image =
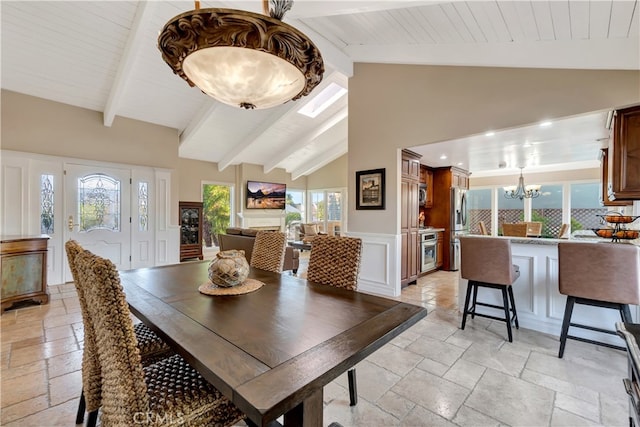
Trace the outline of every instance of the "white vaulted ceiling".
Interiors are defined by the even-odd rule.
[[[244,111],[216,102],[174,75],[161,58],[156,45],[159,31],[169,18],[194,8],[193,2],[49,1],[2,1],[2,88],[103,112],[106,127],[122,116],[175,128],[181,133],[179,156],[218,163],[219,170],[240,163],[263,164],[265,172],[282,167],[296,178],[311,173],[347,152],[347,95],[313,119],[302,115],[297,111],[332,82],[347,88],[354,62],[521,67],[604,69],[640,69],[640,6],[636,0],[578,1],[330,1],[297,0],[283,20],[310,35],[323,54],[326,70],[323,82],[311,95],[269,110]],[[496,168],[496,156],[521,141],[512,133],[497,133],[488,149],[467,153],[477,161],[474,172]],[[260,0],[241,1],[201,1],[201,7],[227,7],[261,12]],[[603,114],[578,119],[595,131],[569,144],[581,144],[601,137]],[[542,165],[558,163],[558,158],[539,149],[537,162]],[[578,149],[569,147],[563,158],[567,162],[582,162]],[[544,136],[529,135],[531,142],[563,137],[546,128]]]

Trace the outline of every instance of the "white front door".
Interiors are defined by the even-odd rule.
[[[68,239],[76,240],[82,247],[102,257],[110,259],[118,269],[125,270],[131,267],[131,170],[65,163],[65,227]],[[65,261],[65,281],[73,280]]]

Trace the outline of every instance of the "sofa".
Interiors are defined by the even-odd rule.
[[[250,263],[256,234],[259,230],[243,228],[237,228],[227,228],[225,233],[220,233],[218,237],[219,246],[221,251],[234,249],[239,250],[244,250],[246,260]],[[286,247],[283,271],[292,270],[296,275],[299,265],[299,250],[288,246]]]

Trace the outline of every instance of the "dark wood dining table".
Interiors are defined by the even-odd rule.
[[[284,425],[323,426],[323,387],[427,315],[425,308],[390,299],[314,283],[288,274],[278,274],[252,268],[248,277],[264,282],[264,286],[254,292],[235,296],[213,296],[200,293],[197,288],[208,280],[208,260],[119,272],[132,313],[154,330],[216,387],[247,415],[250,421],[260,426],[266,426],[284,414]]]

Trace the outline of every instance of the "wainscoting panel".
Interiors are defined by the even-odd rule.
[[[358,280],[358,291],[362,292],[394,297],[400,295],[400,282],[399,277],[400,235],[394,235],[363,233],[357,233],[347,232],[347,236],[361,238],[363,247],[361,265]]]

